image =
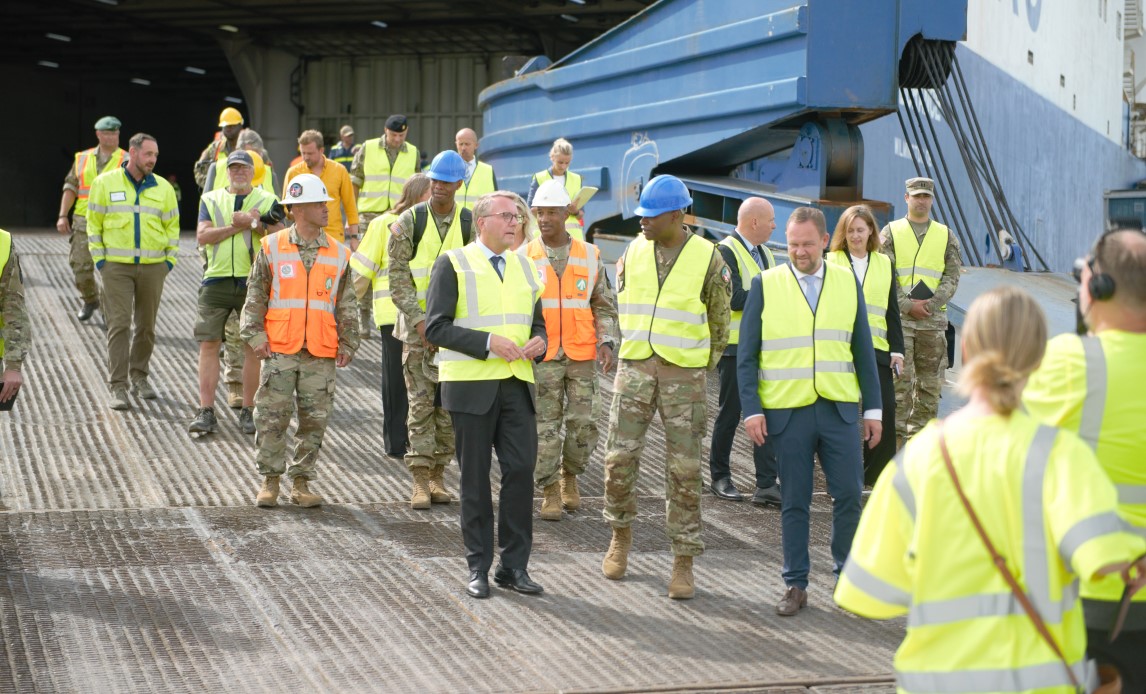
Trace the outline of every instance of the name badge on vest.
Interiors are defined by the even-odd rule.
[[[122,191],[114,191],[110,193],[110,202],[122,202],[126,201],[126,193]]]
[[[295,269],[293,263],[287,262],[282,262],[279,267],[279,273],[282,278],[293,278],[295,274]]]

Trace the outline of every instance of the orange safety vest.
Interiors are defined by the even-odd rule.
[[[272,272],[272,284],[264,323],[272,353],[295,354],[305,347],[314,357],[333,358],[337,356],[339,342],[336,323],[335,304],[341,283],[345,280],[350,258],[350,250],[327,235],[327,247],[321,247],[308,275],[305,270],[297,246],[290,241],[290,228],[262,238],[262,249]]]
[[[125,159],[127,152],[120,148],[116,149],[102,170],[96,170],[98,147],[94,147],[75,154],[75,167],[79,184],[77,195],[76,214],[80,216],[86,216],[87,202],[90,195],[91,185],[95,178],[102,173],[115,170],[121,167]]]
[[[597,279],[599,260],[598,247],[572,238],[568,258],[562,277],[558,278],[548,259],[543,242],[539,237],[527,245],[526,254],[545,275],[545,285],[540,299],[547,330],[548,347],[545,362],[554,359],[559,348],[563,348],[567,357],[574,361],[586,361],[595,359],[597,342],[594,318],[590,305],[590,298]]]

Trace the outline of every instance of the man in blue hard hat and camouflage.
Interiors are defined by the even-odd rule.
[[[440,254],[467,244],[471,241],[472,212],[455,203],[455,194],[466,174],[466,163],[456,151],[446,150],[434,157],[427,174],[431,181],[431,196],[429,201],[418,204],[403,212],[391,228],[391,235],[387,248],[391,297],[398,311],[393,335],[403,342],[403,371],[408,393],[408,450],[404,458],[413,476],[412,509],[427,509],[434,503],[450,503],[453,497],[445,488],[443,480],[444,468],[454,456],[454,434],[450,414],[436,403],[437,367],[433,362],[436,349],[425,338],[425,304],[431,266]]]
[[[612,539],[601,568],[608,579],[619,580],[625,576],[632,539],[631,525],[637,516],[636,481],[648,425],[659,410],[666,433],[665,461],[666,531],[670,538],[675,561],[667,592],[671,599],[688,599],[694,597],[693,558],[703,552],[700,515],[701,473],[701,444],[706,428],[706,376],[719,362],[729,337],[731,273],[714,244],[688,230],[683,224],[684,212],[693,202],[682,180],[664,175],[653,178],[643,189],[636,213],[640,216],[641,235],[631,242],[617,265],[619,323],[622,335],[613,403],[611,407],[605,461],[605,517],[612,526]]]

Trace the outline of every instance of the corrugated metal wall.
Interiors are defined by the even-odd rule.
[[[489,57],[481,55],[457,55],[459,56],[327,58],[308,63],[301,90],[304,113],[300,120],[300,130],[314,127],[325,134],[328,148],[337,142],[340,125],[350,123],[355,130],[357,143],[381,135],[388,115],[397,113],[406,114],[410,124],[409,139],[431,157],[443,149],[453,149],[455,132],[464,127],[471,127],[481,136],[481,115],[477,105],[477,96],[492,80]]]

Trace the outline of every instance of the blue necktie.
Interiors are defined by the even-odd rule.
[[[811,309],[815,313],[818,302],[819,290],[819,278],[812,275],[808,275],[801,279],[804,284],[804,293]]]
[[[500,256],[495,255],[490,258],[491,263],[493,267],[497,273],[500,280],[504,278],[503,274],[502,265],[505,259]]]
[[[750,254],[756,264],[759,268],[763,270],[764,268],[760,252],[755,246],[750,249]]]

